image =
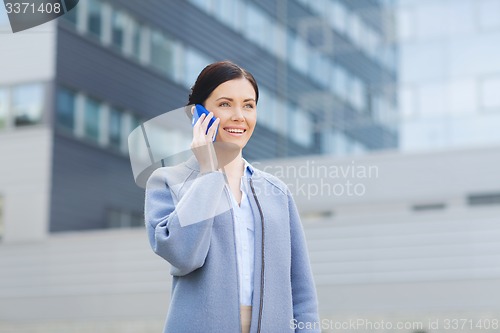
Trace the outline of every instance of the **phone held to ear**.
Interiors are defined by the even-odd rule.
[[[208,116],[209,112],[205,107],[200,104],[195,104],[195,109],[193,113],[192,124],[192,126],[194,126],[203,113],[206,116]],[[209,123],[206,134],[207,132],[208,134],[208,130],[212,125],[215,121],[216,117],[213,117],[209,122]],[[213,140],[214,142],[218,131],[218,126],[215,130],[215,134]]]

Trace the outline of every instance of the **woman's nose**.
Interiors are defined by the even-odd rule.
[[[235,121],[240,121],[244,120],[244,118],[242,110],[238,107],[233,110],[233,111],[231,119]]]

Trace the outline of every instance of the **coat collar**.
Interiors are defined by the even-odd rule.
[[[195,156],[191,156],[185,163],[186,166],[191,169],[199,172],[200,171],[199,164]],[[250,174],[250,176],[253,176],[255,169],[247,160],[243,158],[243,160],[245,164],[245,170],[248,170]]]

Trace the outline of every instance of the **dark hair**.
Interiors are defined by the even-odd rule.
[[[255,79],[251,73],[230,61],[219,61],[211,64],[205,67],[201,72],[192,88],[187,105],[194,104],[204,104],[206,100],[215,89],[221,84],[227,81],[240,78],[244,78],[248,80],[254,88],[256,96],[255,101],[258,102],[259,95],[258,86]]]

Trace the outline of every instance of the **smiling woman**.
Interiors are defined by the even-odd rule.
[[[219,85],[206,100],[204,106],[213,113],[213,116],[219,119],[219,125],[221,129],[217,135],[216,140],[220,142],[233,142],[243,149],[253,133],[256,123],[256,94],[254,89],[248,80],[243,78],[227,81]],[[238,140],[233,139],[238,137]]]
[[[173,277],[172,297],[164,332],[320,332],[315,285],[312,276],[302,225],[292,196],[285,184],[277,178],[255,168],[242,157],[242,151],[253,134],[257,118],[258,86],[252,74],[231,62],[224,61],[209,65],[199,75],[189,97],[188,105],[201,104],[211,113],[200,116],[193,127],[192,149],[195,156],[178,166],[158,168],[150,177],[146,186],[145,205],[145,220],[150,242],[154,251],[170,263]],[[200,151],[211,151],[217,145],[236,147],[237,156],[226,163],[215,163]],[[311,329],[303,330],[296,322],[304,323]],[[212,140],[217,127],[216,143]],[[208,125],[215,116],[214,125]],[[215,154],[218,159],[220,151]]]

